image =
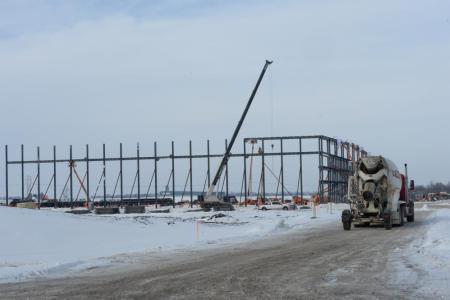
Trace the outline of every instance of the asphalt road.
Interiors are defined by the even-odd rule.
[[[414,239],[425,232],[428,212],[416,212],[416,223],[408,223],[403,227],[395,227],[390,231],[380,228],[358,228],[343,232],[342,225],[338,221],[329,228],[319,229],[304,233],[291,233],[245,245],[231,246],[221,249],[198,251],[188,251],[170,258],[163,256],[157,257],[150,255],[144,256],[131,263],[123,264],[118,267],[106,269],[94,269],[71,278],[49,279],[30,282],[0,285],[0,299],[183,299],[363,299],[401,299],[428,298],[420,292],[420,272],[394,256],[393,253],[398,253]],[[395,279],[394,264],[404,264],[405,269],[411,272],[411,282],[405,284],[404,280],[397,284]]]

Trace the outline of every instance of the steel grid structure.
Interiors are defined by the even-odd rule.
[[[281,186],[281,200],[285,200],[284,177],[284,157],[289,156],[297,156],[299,160],[298,168],[299,180],[299,195],[302,199],[304,195],[303,184],[304,171],[302,166],[303,156],[318,155],[318,165],[319,173],[317,193],[322,201],[342,202],[347,189],[347,180],[352,168],[351,162],[367,155],[367,152],[357,145],[321,135],[303,136],[257,137],[243,139],[243,153],[230,153],[230,159],[243,158],[243,185],[240,193],[246,200],[249,196],[247,187],[247,158],[252,157],[260,157],[262,166],[261,173],[262,198],[266,199],[265,157],[279,157],[281,166],[279,182]],[[41,204],[41,165],[48,164],[53,165],[53,173],[45,194],[53,184],[53,199],[55,206],[58,199],[57,188],[58,177],[57,170],[57,164],[67,164],[69,168],[69,175],[64,190],[69,186],[70,203],[74,202],[74,164],[84,164],[86,170],[84,187],[88,200],[91,196],[90,162],[102,162],[103,192],[102,199],[105,207],[108,202],[106,179],[107,162],[119,161],[119,172],[114,193],[119,189],[119,199],[121,204],[126,203],[127,199],[124,194],[123,183],[123,161],[136,161],[137,199],[138,204],[148,196],[149,190],[143,199],[141,189],[140,162],[148,160],[153,161],[154,193],[154,202],[158,205],[158,160],[171,160],[170,180],[172,187],[172,200],[176,198],[175,181],[175,160],[189,160],[189,172],[186,181],[186,188],[189,178],[189,196],[191,207],[193,202],[192,164],[194,159],[207,159],[207,176],[205,183],[211,184],[211,158],[221,158],[223,154],[210,154],[210,144],[209,139],[206,144],[206,154],[192,154],[192,141],[189,142],[189,153],[185,155],[175,155],[175,149],[174,142],[171,143],[171,154],[159,155],[157,150],[158,143],[154,142],[153,156],[141,156],[138,143],[135,156],[124,157],[122,143],[120,144],[118,157],[106,157],[106,146],[103,144],[101,157],[91,158],[89,151],[89,145],[86,145],[84,158],[77,158],[73,156],[72,146],[70,145],[68,159],[56,159],[56,146],[53,146],[53,159],[41,159],[40,147],[36,147],[36,160],[24,160],[24,145],[20,149],[20,160],[9,160],[8,145],[5,145],[5,179],[6,205],[9,201],[9,167],[13,165],[20,165],[21,171],[21,202],[29,196],[25,194],[24,173],[24,165],[32,165],[36,166],[36,175],[33,185],[37,182],[37,200],[39,208]],[[247,145],[249,141],[257,141],[261,142],[262,151],[255,153],[247,153]],[[267,153],[264,148],[267,141],[277,141],[280,146],[280,151]],[[318,148],[313,151],[304,151],[301,146],[304,140],[315,140]],[[287,140],[298,141],[298,149],[285,151],[284,144]],[[229,196],[228,163],[224,173],[225,195]],[[225,149],[227,146],[227,140],[225,140]],[[175,207],[175,200],[171,203]]]

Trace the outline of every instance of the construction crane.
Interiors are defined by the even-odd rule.
[[[235,129],[229,144],[219,166],[215,176],[211,184],[208,189],[206,194],[203,200],[200,204],[203,209],[208,210],[212,209],[216,210],[235,210],[231,203],[227,203],[219,199],[214,193],[215,188],[219,182],[222,172],[228,161],[233,145],[238,134],[249,109],[258,89],[261,82],[268,67],[273,61],[266,60],[263,68],[256,84],[253,90],[245,108],[241,117]]]

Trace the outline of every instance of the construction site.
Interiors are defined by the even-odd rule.
[[[450,299],[450,238],[450,187],[444,155],[450,144],[441,138],[447,133],[448,97],[448,18],[449,4],[441,0],[426,4],[415,0],[403,2],[319,1],[89,1],[4,1],[0,5],[0,107],[4,113],[0,119],[0,242],[0,299],[405,299]]]
[[[205,193],[211,182],[212,160],[215,164],[218,158],[223,157],[223,153],[210,153],[210,144],[207,140],[204,154],[192,154],[192,142],[188,146],[189,152],[183,155],[175,155],[175,143],[172,141],[172,153],[158,154],[158,144],[154,142],[154,152],[150,155],[141,153],[138,145],[134,156],[123,156],[122,145],[117,146],[119,155],[107,158],[104,144],[102,156],[93,156],[86,144],[86,152],[80,155],[73,153],[70,146],[66,159],[54,146],[53,154],[41,156],[39,146],[35,151],[36,159],[24,159],[25,147],[21,147],[18,160],[11,160],[8,146],[5,146],[5,180],[7,205],[33,200],[38,207],[80,207],[91,201],[98,206],[125,205],[150,205],[175,206],[178,202],[196,204],[199,196]],[[306,198],[310,198],[312,192],[320,197],[322,203],[332,202],[342,203],[347,190],[347,179],[352,170],[352,162],[368,154],[357,145],[324,136],[288,136],[286,137],[259,137],[245,138],[242,144],[243,152],[231,154],[216,192],[226,199],[232,196],[236,197],[239,205],[256,204],[258,199],[275,198],[280,200],[293,199],[300,204],[305,195],[303,177],[316,177],[317,189],[306,191]],[[230,190],[229,177],[230,172],[241,182],[238,190]],[[10,180],[19,183],[19,193],[11,195]],[[293,178],[285,178],[285,160],[290,162],[288,175],[298,175]],[[131,182],[131,189],[124,190],[124,181]],[[272,170],[269,163],[277,161],[277,170]],[[11,169],[21,177],[11,179]],[[124,173],[124,163],[129,164],[128,173]],[[151,173],[150,177],[144,177],[142,168],[147,168],[145,174]],[[266,184],[266,177],[271,177],[271,187]],[[195,190],[192,186],[202,186],[202,190]],[[26,182],[26,174],[30,174],[34,169],[34,174],[28,177]],[[200,174],[193,174],[194,167]],[[233,170],[229,172],[229,165],[233,166]],[[290,182],[288,189],[285,182]]]
[[[54,145],[52,160],[41,156],[40,147],[36,148],[36,159],[32,160],[25,159],[24,144],[20,149],[20,160],[10,160],[7,144],[5,148],[5,173],[6,205],[9,205],[9,179],[10,167],[16,165],[20,166],[20,198],[11,202],[13,206],[31,202],[31,206],[44,207],[85,207],[89,213],[95,206],[103,206],[103,210],[96,207],[96,212],[119,213],[118,206],[141,206],[140,212],[145,212],[144,205],[176,206],[176,182],[185,182],[179,203],[184,204],[185,195],[191,209],[194,203],[206,209],[232,209],[237,204],[242,206],[263,204],[270,200],[285,202],[288,195],[291,204],[306,205],[311,197],[306,200],[304,190],[304,178],[316,178],[317,188],[313,190],[315,203],[343,203],[347,192],[348,179],[353,171],[353,163],[367,156],[367,152],[355,144],[320,135],[310,136],[253,137],[243,138],[242,153],[232,153],[233,146],[266,72],[272,61],[266,60],[264,65],[230,140],[225,139],[225,150],[223,154],[211,153],[209,139],[206,144],[206,154],[194,154],[191,140],[188,155],[176,155],[174,141],[171,142],[171,153],[160,155],[158,151],[158,143],[154,142],[153,156],[142,153],[138,143],[135,156],[124,156],[122,143],[119,148],[119,156],[112,157],[106,155],[106,145],[102,144],[102,157],[92,155],[87,144],[83,159],[75,154],[71,145],[67,156],[63,159],[57,156],[57,149]],[[201,192],[193,190],[194,180],[203,179],[201,175],[193,174],[194,164],[206,166],[201,173],[205,174]],[[140,175],[144,164],[149,161],[153,165],[150,179]],[[96,181],[93,174],[93,163],[101,163],[100,175],[97,185],[92,184],[90,180]],[[239,190],[230,191],[230,172],[233,178],[242,178]],[[25,166],[36,170],[36,175],[29,178],[27,186],[25,186]],[[124,180],[129,173],[133,179],[130,193],[124,190]],[[181,176],[177,166],[188,164],[186,179]],[[211,174],[211,159],[220,158],[220,165]],[[319,171],[315,175],[304,167],[305,160],[310,167],[313,160],[318,164],[311,169]],[[135,164],[134,171],[124,172],[124,162]],[[112,192],[107,189],[107,175],[115,182]],[[266,186],[266,178],[272,176],[275,180],[275,186]],[[296,174],[294,181],[286,176],[286,166],[291,169],[289,175]],[[161,171],[162,166],[166,160],[170,161],[170,168]],[[68,167],[68,171],[58,172],[58,164]],[[50,170],[44,178],[41,170],[50,165]],[[257,180],[257,191],[253,190],[253,175]],[[118,165],[118,170],[110,171],[111,164]],[[63,188],[58,190],[58,182],[65,182]],[[274,169],[274,161],[278,161],[279,171]],[[236,167],[235,161],[242,161],[241,168]],[[254,165],[261,171],[254,175]],[[291,190],[292,182],[296,183],[295,191]],[[163,192],[161,192],[159,182],[163,182]],[[268,165],[268,160],[272,160],[272,168]],[[61,173],[69,174],[62,179]],[[229,170],[230,165],[234,165],[234,170]],[[44,187],[40,182],[49,182]],[[166,179],[161,173],[170,175]],[[91,185],[95,192],[91,196]],[[52,198],[48,195],[52,187]],[[286,183],[290,181],[289,190]],[[198,197],[194,201],[194,194]],[[293,164],[292,157],[296,160]]]

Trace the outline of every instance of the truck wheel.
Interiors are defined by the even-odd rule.
[[[342,213],[342,214],[341,218],[344,230],[351,230],[351,225],[353,217],[353,216],[350,210],[344,210]]]
[[[288,210],[288,207],[283,207],[283,210]]]
[[[407,213],[408,211],[406,218],[407,216],[407,221],[410,222],[414,222],[414,202],[413,202],[412,203],[411,202],[407,208],[408,208],[408,209]]]
[[[262,207],[262,210],[265,211],[268,209],[266,207]]]
[[[384,217],[384,228],[387,230],[391,230],[392,228],[392,222],[391,215],[389,214],[385,214]]]
[[[404,214],[405,210],[404,206],[401,206],[400,209],[400,213],[399,211],[400,217],[400,222],[399,226],[403,226],[404,224]]]
[[[344,230],[351,230],[351,222],[347,221],[345,221],[344,220],[343,225]]]

